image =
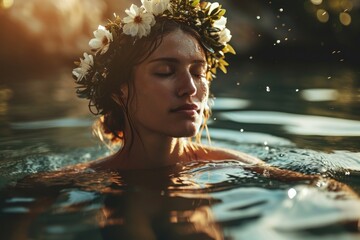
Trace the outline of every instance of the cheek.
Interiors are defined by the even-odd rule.
[[[207,100],[209,96],[209,82],[207,80],[203,80],[199,83],[198,90],[198,96],[201,101],[207,101]]]
[[[203,115],[204,111],[208,111],[209,109],[209,102],[208,104],[209,98],[209,84],[207,80],[205,80],[200,83],[198,87],[198,96],[200,103],[201,101],[202,107],[202,113]]]

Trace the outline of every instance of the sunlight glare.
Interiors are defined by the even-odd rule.
[[[338,99],[340,95],[338,91],[335,89],[322,89],[318,88],[316,89],[305,89],[301,91],[301,97],[305,100],[310,102],[329,101],[334,101]]]
[[[0,1],[0,8],[4,8],[4,9],[12,7],[14,3],[14,0],[4,0]]]

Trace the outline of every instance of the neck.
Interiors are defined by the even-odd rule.
[[[186,143],[184,139],[168,137],[157,135],[150,135],[148,134],[142,137],[136,136],[132,139],[128,139],[122,149],[107,162],[112,166],[107,166],[111,168],[134,169],[145,169],[163,167],[170,166],[187,159],[186,150]]]

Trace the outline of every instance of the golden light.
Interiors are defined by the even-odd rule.
[[[331,9],[336,10],[336,9],[340,9],[341,7],[341,1],[335,0],[331,1],[328,1],[328,3]]]
[[[320,5],[322,2],[322,0],[311,0],[311,2],[315,5]]]
[[[351,24],[351,16],[350,14],[345,12],[341,12],[339,15],[339,19],[342,25],[343,24],[345,26],[347,26]]]
[[[14,4],[14,0],[0,0],[0,8],[5,8],[3,9],[9,8]]]
[[[317,18],[320,22],[324,23],[328,22],[329,18],[329,14],[326,10],[322,9],[318,9],[316,14],[317,16]]]

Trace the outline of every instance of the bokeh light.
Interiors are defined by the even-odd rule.
[[[313,4],[313,6],[307,9],[311,11],[316,13],[315,14],[319,22],[325,23],[329,21],[330,16],[333,15],[338,16],[338,19],[340,23],[344,26],[349,26],[352,22],[351,12],[354,7],[354,3],[355,5],[359,4],[351,0],[311,0],[309,1]],[[334,16],[334,20],[337,21],[335,17]]]
[[[346,26],[350,25],[351,23],[351,18],[350,14],[347,13],[347,12],[343,12],[339,14],[339,19],[342,24]]]
[[[329,18],[329,14],[326,10],[322,9],[318,9],[316,14],[317,18],[320,22],[324,23],[328,22]]]
[[[320,5],[322,2],[322,0],[311,0],[311,2],[315,5]]]

